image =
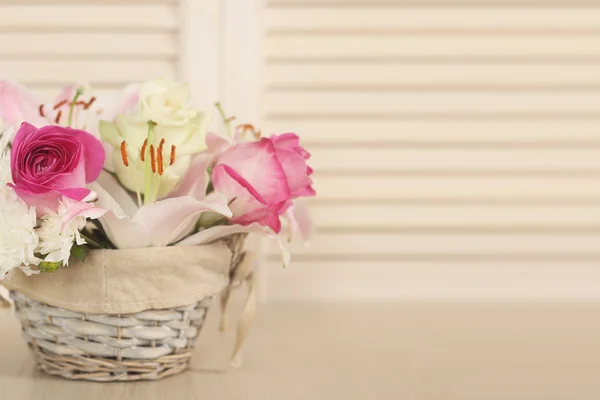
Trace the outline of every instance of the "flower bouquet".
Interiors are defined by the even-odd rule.
[[[218,294],[225,309],[232,285],[248,283],[248,302],[239,326],[233,357],[236,361],[252,319],[254,295],[251,252],[243,250],[247,233],[264,234],[280,245],[285,265],[290,259],[279,237],[283,224],[305,236],[311,231],[304,208],[295,199],[315,195],[310,177],[309,154],[300,144],[297,135],[289,133],[264,137],[250,124],[234,126],[217,103],[227,134],[207,133],[211,114],[190,107],[188,85],[163,79],[126,87],[117,97],[95,97],[91,89],[76,85],[65,89],[52,104],[41,104],[23,86],[0,81],[0,235],[0,283],[9,289],[27,341],[40,368],[48,373],[72,379],[119,381],[162,378],[186,369],[194,342],[203,323],[210,299]]]

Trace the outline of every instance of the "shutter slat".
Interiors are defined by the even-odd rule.
[[[557,8],[553,9],[519,8],[506,9],[474,8],[436,8],[425,12],[418,8],[385,7],[371,8],[319,8],[305,8],[300,12],[292,8],[270,9],[266,14],[266,30],[271,31],[311,31],[336,32],[344,30],[373,32],[395,30],[439,30],[452,29],[461,31],[470,30],[510,29],[515,30],[567,30],[600,29],[600,9],[566,9]]]
[[[99,5],[112,4],[124,6],[131,5],[137,5],[143,7],[150,5],[161,4],[178,4],[180,0],[27,0],[26,2],[22,0],[0,0],[0,5],[17,5],[31,7],[35,6],[36,7],[46,5],[68,5],[72,4],[79,5]]]
[[[311,119],[295,120],[270,118],[264,121],[263,131],[269,133],[297,132],[305,143],[310,144],[310,147],[321,144],[333,145],[346,145],[355,143],[373,145],[390,143],[436,147],[448,147],[472,144],[481,147],[490,147],[506,145],[536,147],[567,147],[571,145],[586,145],[600,143],[600,117],[593,121],[544,119],[519,121],[503,120],[483,121],[471,120],[461,121],[425,119],[417,121],[411,120],[379,120],[375,119],[364,121],[334,119],[334,120],[317,120]]]
[[[578,57],[600,57],[597,35],[590,34],[576,35],[518,35],[467,35],[451,35],[446,32],[437,35],[399,34],[369,35],[361,34],[333,35],[304,35],[300,34],[288,35],[267,35],[265,47],[267,58],[276,60],[280,59],[295,60],[312,59],[329,60],[339,58],[392,58],[437,57],[453,58],[469,56],[484,57],[553,57],[557,58]]]
[[[92,57],[97,56],[140,56],[173,57],[177,55],[177,40],[176,35],[167,33],[99,33],[95,34],[87,33],[80,33],[76,35],[67,33],[12,33],[0,32],[0,53],[5,57],[29,56],[34,55],[38,57],[47,55],[52,56],[84,55]]]
[[[298,91],[266,92],[265,97],[266,105],[263,110],[268,114],[302,115],[311,114],[333,114],[380,113],[384,114],[417,113],[494,113],[500,109],[507,113],[596,113],[600,116],[600,90],[593,92],[533,92],[513,93],[484,91],[480,92],[441,92],[363,91],[347,90],[349,91]]]
[[[53,83],[69,83],[79,81],[125,83],[137,82],[159,76],[172,77],[175,73],[175,64],[171,61],[157,59],[159,60],[126,60],[122,61],[106,60],[93,61],[79,60],[46,60],[42,61],[36,60],[0,60],[0,71],[4,75],[32,86],[41,83],[47,82],[48,77],[52,77]],[[40,63],[44,69],[44,74],[40,74]]]
[[[582,257],[600,260],[600,233],[583,234],[571,233],[538,234],[509,232],[505,233],[436,233],[415,234],[407,233],[391,233],[349,232],[317,233],[309,246],[299,243],[291,246],[298,259],[307,254],[312,257],[336,255],[347,257],[355,255],[360,256],[388,257],[392,256],[416,259],[432,259],[482,257],[494,257],[498,259],[516,257],[571,257],[575,259]],[[279,249],[273,244],[269,244],[269,252],[274,255],[279,254]]]
[[[456,63],[434,64],[430,63],[412,64],[397,62],[393,63],[351,64],[336,63],[290,64],[267,64],[265,72],[265,82],[267,89],[281,91],[287,89],[305,90],[319,88],[355,88],[359,90],[394,88],[401,90],[440,90],[445,88],[457,90],[486,90],[503,89],[507,90],[548,89],[556,88],[561,89],[577,88],[590,90],[600,88],[600,65],[596,63],[584,65],[580,64],[497,64],[492,63],[482,64]],[[369,70],[368,74],[363,73],[365,69]]]
[[[385,8],[394,7],[402,7],[425,8],[426,10],[435,9],[435,7],[446,7],[450,6],[461,9],[488,7],[496,9],[521,7],[526,8],[532,7],[547,8],[582,8],[586,9],[597,7],[600,3],[598,0],[267,0],[267,6],[274,8],[293,8],[302,10],[306,8],[317,7],[327,8],[331,7],[368,9],[381,7]]]
[[[51,28],[57,28],[77,31],[82,29],[97,28],[104,28],[108,30],[123,28],[133,29],[140,28],[159,30],[175,30],[178,26],[177,8],[173,5],[165,4],[147,4],[142,7],[129,4],[105,4],[98,2],[94,4],[84,5],[71,4],[53,4],[24,7],[20,4],[15,4],[3,6],[0,12],[0,30],[5,31],[16,28],[24,31],[29,30],[37,30]]]
[[[429,176],[391,175],[372,174],[351,176],[343,175],[325,175],[317,172],[314,177],[315,185],[319,197],[317,201],[334,200],[342,202],[353,200],[359,200],[374,207],[381,201],[409,201],[413,203],[432,202],[437,204],[458,202],[477,203],[500,203],[511,202],[530,204],[534,207],[539,203],[562,203],[581,202],[600,204],[600,188],[598,177],[591,176],[581,177],[576,174],[572,176],[527,176],[523,174],[479,176],[446,176],[433,174]],[[402,221],[398,221],[398,227],[402,226]]]
[[[379,172],[385,173],[396,172],[459,172],[463,174],[489,172],[547,171],[560,173],[560,171],[595,171],[600,180],[600,146],[573,150],[567,149],[542,149],[496,148],[472,149],[450,148],[444,149],[402,148],[393,148],[389,147],[367,149],[359,147],[345,148],[313,147],[311,151],[313,157],[312,164],[316,171],[341,171],[358,173]]]
[[[517,231],[528,230],[559,231],[595,228],[600,231],[600,213],[596,206],[573,206],[539,205],[535,207],[524,205],[422,205],[380,204],[375,207],[369,204],[346,204],[342,202],[333,204],[312,203],[312,215],[318,229],[338,229],[342,228],[365,229],[431,230],[486,230],[503,229]],[[397,221],[403,221],[400,226]]]

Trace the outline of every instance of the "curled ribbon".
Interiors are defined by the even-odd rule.
[[[248,289],[245,305],[238,323],[234,347],[230,361],[231,366],[238,368],[242,365],[242,361],[241,352],[253,324],[256,314],[257,309],[256,300],[256,292],[255,277],[253,272],[253,268],[255,257],[255,253],[246,251],[243,254],[239,262],[233,266],[230,277],[230,284],[224,290],[221,295],[221,310],[222,310],[220,327],[221,331],[226,331],[228,327],[227,315],[232,289],[241,286],[246,283]]]

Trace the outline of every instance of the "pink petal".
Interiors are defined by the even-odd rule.
[[[271,138],[277,149],[283,148],[295,151],[297,153],[305,159],[309,159],[310,155],[300,144],[300,140],[297,134],[291,133],[287,133],[283,134],[277,135],[272,135]]]
[[[271,135],[271,139],[275,144],[276,147],[287,148],[295,148],[300,146],[299,136],[293,133],[285,133],[276,135],[278,134]]]
[[[168,196],[169,198],[185,196],[190,196],[199,200],[205,199],[209,180],[209,176],[207,170],[213,159],[213,154],[207,153],[200,153],[193,159],[189,168],[179,184]]]
[[[308,241],[314,233],[314,225],[311,219],[309,209],[304,202],[296,202],[287,212],[286,214],[289,219],[293,229],[293,231],[298,231],[304,241]]]
[[[26,189],[19,188],[9,183],[8,186],[14,190],[18,197],[22,199],[29,207],[35,207],[37,216],[40,217],[46,214],[48,210],[57,211],[62,195],[56,191],[52,191],[42,194],[36,194]]]
[[[99,195],[95,205],[109,211],[99,219],[108,237],[117,248],[134,248],[147,247],[151,245],[151,233],[146,230],[144,226],[133,222],[131,220],[124,211],[119,202],[106,190],[97,181],[89,185],[91,189]]]
[[[11,157],[11,170],[14,171],[17,160],[18,153],[23,142],[26,138],[37,131],[37,127],[27,122],[23,122],[20,126],[13,139]]]
[[[134,112],[138,107],[139,98],[139,94],[140,84],[130,84],[125,87],[121,93],[111,114],[105,116],[105,118],[112,121],[117,115],[122,114],[129,114]]]
[[[216,134],[212,132],[207,132],[206,138],[207,152],[215,154],[220,154],[226,150],[234,144],[230,139]]]
[[[229,149],[219,157],[218,163],[227,165],[241,175],[260,195],[264,200],[265,204],[278,207],[290,197],[290,191],[287,181],[286,175],[280,163],[277,158],[274,145],[269,139],[264,138],[257,142],[247,142],[238,144]]]
[[[61,121],[58,123],[66,125],[67,123],[69,109],[70,111],[71,103],[75,96],[77,89],[83,86],[78,84],[72,84],[62,89],[60,93],[54,97],[53,102],[44,104],[44,114],[50,121],[54,122],[57,116],[59,111],[61,111]],[[64,103],[60,107],[55,109],[55,106],[60,103]]]
[[[112,199],[114,207],[115,203],[123,213],[132,218],[138,210],[138,206],[137,205],[131,196],[117,180],[114,176],[109,173],[103,171],[95,182],[102,188],[103,193],[106,193],[104,197]]]
[[[265,204],[264,200],[260,195],[248,182],[229,166],[222,164],[215,166],[213,172],[213,184],[216,192],[226,194],[230,200],[230,207],[234,214],[232,222],[243,225],[247,225],[253,222],[257,222],[263,225],[270,226],[275,232],[279,232],[281,228],[281,224],[279,218],[278,209]]]
[[[3,120],[7,125],[16,126],[26,121],[38,125],[44,125],[48,123],[48,120],[42,117],[39,113],[39,107],[41,103],[34,95],[21,85],[5,81],[0,81],[0,120]]]
[[[151,204],[143,206],[131,221],[140,225],[144,226],[147,231],[151,233],[152,239],[152,245],[156,247],[166,246],[172,243],[176,242],[192,232],[201,214],[206,211],[213,211],[230,218],[232,214],[227,205],[227,198],[225,195],[213,193],[203,201],[199,201],[189,196],[167,199]]]
[[[215,226],[199,232],[177,243],[176,246],[193,246],[210,243],[227,236],[239,233],[258,233],[266,236],[275,242],[275,243],[281,251],[282,261],[284,267],[288,266],[290,262],[290,253],[285,247],[279,236],[274,234],[264,227],[256,223],[246,226],[235,225],[223,226]]]
[[[80,201],[86,198],[90,193],[90,189],[84,188],[67,188],[63,189],[58,189],[57,192],[64,196],[77,201]]]
[[[96,180],[102,171],[105,159],[105,153],[103,145],[99,140],[89,133],[81,130],[66,128],[81,141],[83,145],[86,176],[86,183],[90,183]]]
[[[293,150],[278,148],[276,151],[277,157],[285,172],[287,180],[291,193],[292,198],[303,196],[307,197],[316,195],[315,190],[311,187],[312,182],[307,173],[307,167],[305,159],[303,157]]]
[[[177,243],[176,246],[193,246],[207,244],[226,236],[238,233],[258,233],[268,235],[269,233],[265,227],[255,223],[249,226],[231,225],[221,225],[212,227],[201,231]]]
[[[76,84],[72,84],[62,89],[62,90],[54,99],[53,106],[57,104],[61,103],[65,101],[67,102],[60,108],[69,109],[71,104],[72,103],[78,89],[82,87],[83,85]]]
[[[105,214],[108,210],[96,207],[92,204],[84,202],[72,202],[68,201],[63,201],[67,207],[67,213],[63,216],[62,221],[62,225],[61,229],[64,229],[67,224],[73,219],[77,217],[83,217],[88,218],[95,219],[99,218]]]

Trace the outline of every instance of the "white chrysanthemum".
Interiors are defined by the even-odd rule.
[[[67,266],[70,258],[71,250],[74,244],[82,245],[87,243],[81,236],[80,232],[86,225],[86,216],[78,216],[71,219],[68,223],[64,224],[65,217],[69,211],[67,206],[64,202],[59,205],[58,212],[50,212],[42,218],[42,222],[40,227],[37,232],[40,238],[39,252],[45,256],[44,261],[53,263],[58,262],[62,262],[63,266]]]
[[[12,190],[6,186],[7,183],[12,182],[11,172],[10,165],[10,153],[6,152],[2,153],[0,150],[0,194],[6,197],[11,195]]]
[[[28,268],[37,265],[42,261],[34,255],[39,244],[39,238],[35,231],[36,223],[36,215],[35,208],[29,207],[21,200],[16,195],[9,187],[5,192],[0,194],[0,279],[4,278],[7,274],[18,268],[29,274],[35,272]]]
[[[15,129],[11,127],[4,127],[2,126],[2,122],[0,120],[0,154],[5,152],[9,150],[8,146],[11,144],[14,137],[16,133]]]

